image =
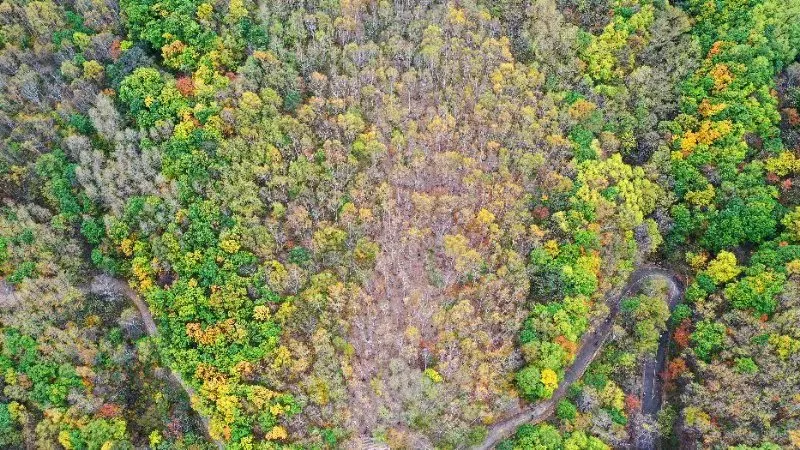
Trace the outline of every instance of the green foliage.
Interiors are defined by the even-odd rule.
[[[639,354],[648,353],[655,353],[661,333],[666,330],[666,323],[670,315],[667,305],[662,298],[641,295],[636,297],[623,300],[621,304],[621,313],[623,322],[632,332],[636,346],[635,352]]]
[[[577,407],[571,402],[567,400],[560,400],[556,408],[556,416],[561,420],[570,422],[574,420],[577,416]]]
[[[562,441],[562,437],[556,428],[548,424],[542,424],[540,425],[524,425],[519,427],[515,435],[515,444],[513,448],[530,448],[557,449],[561,447]]]
[[[80,114],[72,114],[69,119],[69,125],[73,127],[80,133],[88,135],[92,133],[94,130],[93,126],[90,120],[87,116]]]
[[[60,440],[63,439],[69,443],[70,448],[93,450],[99,450],[113,446],[121,448],[127,448],[128,440],[126,424],[123,420],[117,419],[97,419],[89,421],[89,423],[79,428],[66,427],[59,436]]]
[[[9,447],[19,443],[21,437],[15,420],[13,419],[9,410],[9,404],[5,403],[0,403],[0,445],[9,446]]]
[[[24,261],[14,270],[8,278],[8,282],[12,284],[19,284],[24,280],[28,278],[34,277],[36,269],[36,264],[32,261]]]
[[[119,98],[126,106],[132,115],[136,118],[137,124],[141,127],[149,127],[161,120],[174,119],[179,111],[188,105],[173,84],[166,82],[158,70],[151,68],[138,68],[123,80],[119,89]]]
[[[754,276],[747,276],[736,282],[729,285],[725,290],[726,297],[730,300],[734,307],[741,309],[749,309],[759,314],[772,314],[775,310],[777,306],[777,301],[776,296],[782,291],[785,280],[785,276],[779,273],[769,272],[762,272]]]
[[[737,358],[735,361],[735,367],[737,372],[744,374],[752,374],[757,373],[759,368],[751,358],[747,357]]]
[[[96,409],[106,386],[92,391],[90,384],[137,381],[161,389],[143,366],[167,365],[196,391],[191,407],[208,420],[208,433],[231,448],[332,448],[347,441],[348,397],[374,401],[376,434],[402,442],[404,426],[426,433],[442,448],[471,446],[486,437],[474,417],[493,417],[513,378],[520,396],[532,402],[553,396],[592,321],[607,313],[606,298],[644,260],[679,261],[684,250],[698,256],[685,299],[671,314],[680,352],[696,317],[690,345],[699,359],[711,362],[725,343],[725,335],[754,327],[729,324],[729,317],[792,323],[792,278],[800,269],[800,213],[793,208],[795,164],[791,156],[792,110],[774,92],[777,72],[796,57],[800,39],[796,5],[769,0],[684,1],[691,18],[665,2],[413,2],[274,2],[182,0],[123,0],[119,5],[81,4],[70,10],[48,0],[6,7],[0,39],[4,59],[21,63],[2,78],[5,139],[0,175],[3,204],[30,203],[30,231],[0,219],[0,273],[21,307],[3,312],[21,327],[3,331],[0,365],[5,397],[0,404],[0,446],[60,445],[67,448],[188,448],[202,438],[172,439],[185,411],[159,397]],[[631,344],[613,348],[589,369],[580,388],[599,394],[613,442],[627,442],[621,378],[635,372],[638,355],[654,352],[670,315],[663,301],[648,294],[622,300],[618,317]],[[580,429],[592,419],[564,399],[555,408],[565,432],[551,425],[525,426],[500,448],[608,448]],[[143,331],[115,299],[72,299],[96,269],[124,277],[153,313],[160,337],[131,344]],[[766,330],[758,342],[787,365],[798,344],[790,329]],[[364,352],[388,337],[402,339],[403,353],[390,364],[379,347],[371,378],[357,375]],[[509,342],[518,328],[522,368],[514,377],[492,342]],[[691,433],[708,437],[703,410],[689,411]],[[737,358],[734,367],[742,374],[767,375],[750,358]],[[415,348],[436,359],[419,377]],[[737,349],[732,355],[758,354],[759,366],[770,367],[769,355]],[[786,431],[766,414],[757,428]],[[137,417],[155,409],[176,423]],[[724,435],[731,418],[720,418],[711,436]],[[74,253],[91,259],[93,271],[69,259]],[[60,303],[28,299],[57,291]],[[705,365],[698,364],[693,382],[702,383]],[[726,306],[754,313],[726,315]],[[45,327],[39,314],[57,315]],[[100,99],[116,98],[119,112]],[[666,229],[666,252],[658,253]]]
[[[184,44],[186,48],[180,48],[179,54],[167,63],[177,69],[190,70],[195,67],[200,54],[210,51],[218,38],[216,34],[211,27],[202,25],[197,18],[199,8],[204,2],[188,0],[175,0],[164,3],[158,3],[154,1],[123,1],[121,5],[126,17],[130,36],[135,39],[147,42],[156,50],[161,50],[164,46],[176,42]]]
[[[10,328],[6,328],[3,332],[0,353],[0,368],[7,374],[23,373],[32,381],[29,395],[32,402],[43,408],[54,406],[66,406],[70,389],[83,386],[80,379],[71,365],[54,363],[43,358],[34,339]]]
[[[611,448],[602,441],[596,437],[589,435],[583,431],[574,431],[570,433],[562,433],[550,424],[544,424],[532,425],[528,424],[520,426],[517,430],[513,438],[502,442],[497,448],[502,449],[515,450],[530,449],[553,450],[607,450]]]
[[[697,323],[695,330],[690,337],[695,354],[701,359],[707,362],[721,349],[723,345],[726,328],[723,324],[706,320]]]
[[[87,240],[91,244],[98,245],[105,234],[105,227],[101,220],[90,217],[85,217],[82,222],[81,227],[81,233]]]
[[[683,321],[684,319],[691,318],[692,314],[692,310],[688,305],[684,304],[676,305],[671,314],[671,322],[676,325]]]
[[[43,194],[47,201],[60,213],[53,219],[53,223],[63,226],[76,220],[85,209],[81,201],[75,191],[75,164],[69,162],[63,151],[57,149],[40,157],[36,163],[36,174],[43,179],[44,183],[42,187]]]

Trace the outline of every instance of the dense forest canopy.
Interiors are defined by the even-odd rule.
[[[421,449],[800,448],[800,0],[460,0],[161,0],[1,0],[0,19],[0,447],[15,449]]]

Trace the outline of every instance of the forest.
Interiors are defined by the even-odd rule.
[[[496,449],[500,450],[709,449],[754,450],[800,449],[800,0],[344,0],[0,0],[0,448],[58,450]]]

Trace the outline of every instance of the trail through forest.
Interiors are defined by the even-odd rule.
[[[684,284],[673,271],[653,266],[645,266],[633,272],[623,290],[608,297],[610,313],[599,326],[584,336],[575,360],[551,398],[545,401],[536,403],[518,414],[493,426],[482,444],[474,448],[478,450],[490,450],[501,440],[509,436],[520,426],[527,423],[535,424],[547,419],[555,411],[555,406],[566,394],[569,387],[581,377],[589,365],[599,353],[610,333],[615,319],[618,313],[621,299],[634,294],[645,280],[658,277],[668,283],[669,293],[668,303],[671,311],[684,294]],[[658,353],[644,364],[642,409],[644,414],[655,414],[660,406],[662,384],[657,377],[662,370],[666,360],[666,348],[669,342],[668,333],[666,332],[660,337]],[[134,304],[140,314],[147,334],[151,337],[158,337],[158,330],[146,303],[123,281],[104,276],[99,276],[94,279],[93,287],[98,284],[103,285],[106,291],[111,290],[122,294]],[[175,371],[170,370],[171,376],[190,398],[196,395],[195,390]],[[206,434],[208,434],[208,419],[201,415]],[[221,442],[216,441],[217,448],[225,448]]]
[[[662,400],[663,380],[661,375],[665,370],[670,339],[670,330],[666,329],[660,336],[657,352],[649,357],[643,365],[642,383],[643,387],[641,412],[645,415],[655,418],[661,408]],[[670,314],[683,296],[684,283],[678,277],[673,275],[669,280],[668,285],[669,291],[668,306]],[[641,450],[653,450],[657,447],[655,440],[648,440],[646,444],[636,446]]]
[[[155,338],[159,335],[157,327],[150,312],[148,307],[142,298],[124,281],[104,275],[99,275],[94,278],[91,289],[94,292],[112,292],[122,294],[134,304],[140,315],[146,332],[148,336]],[[180,387],[186,394],[189,399],[196,396],[195,390],[174,370],[167,368],[171,377]],[[197,413],[201,420],[205,434],[211,440],[209,429],[209,420],[203,414]],[[219,449],[225,448],[221,441],[212,439]]]
[[[612,329],[614,320],[618,313],[621,299],[634,294],[644,281],[653,278],[660,278],[668,284],[669,292],[668,302],[671,310],[683,295],[685,286],[674,271],[654,266],[645,266],[633,272],[621,292],[609,295],[607,300],[610,310],[608,317],[592,331],[584,335],[576,357],[572,365],[566,372],[564,378],[550,399],[532,405],[520,413],[494,425],[483,442],[475,450],[490,450],[500,441],[509,436],[520,426],[527,423],[535,424],[544,421],[554,412],[555,406],[566,394],[570,386],[580,378],[602,348]],[[658,370],[645,371],[644,382],[645,388],[643,402],[643,412],[650,415],[650,410],[660,404],[660,395],[661,383],[657,381]],[[661,339],[655,360],[646,362],[645,366],[662,367],[666,354],[666,344],[669,340],[666,332]]]

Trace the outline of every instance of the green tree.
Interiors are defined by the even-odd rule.
[[[709,362],[714,355],[721,349],[724,342],[726,327],[721,323],[704,320],[697,324],[695,330],[690,337],[695,354],[701,359]]]

